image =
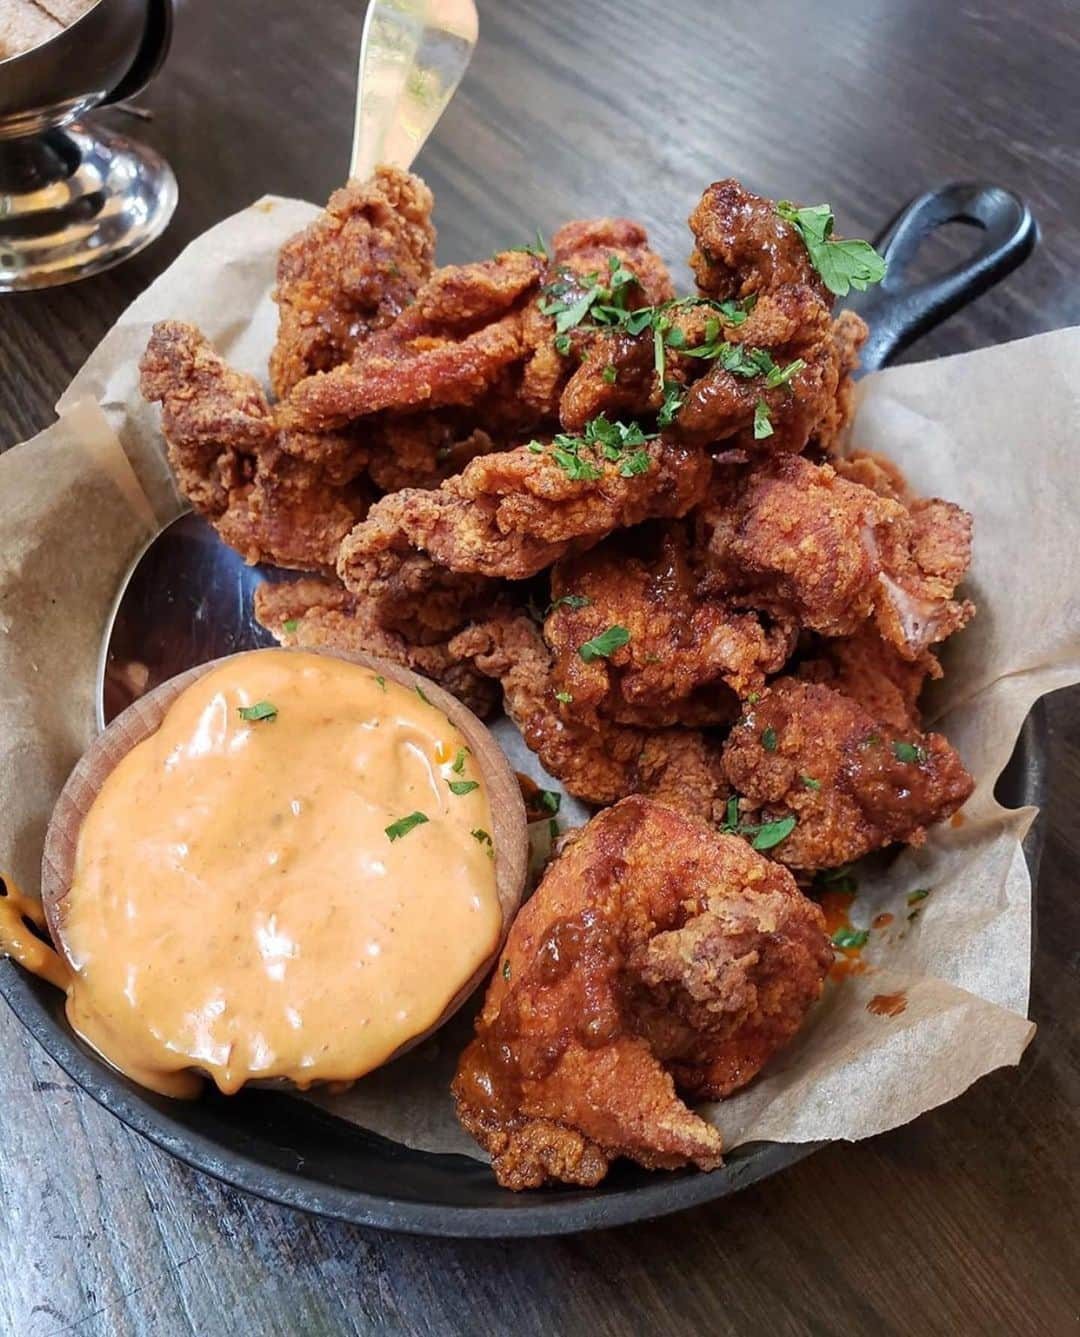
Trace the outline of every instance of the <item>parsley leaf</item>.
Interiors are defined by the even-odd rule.
[[[385,828],[385,833],[391,842],[400,839],[415,827],[428,822],[428,817],[421,811],[414,812],[396,821]]]
[[[265,700],[249,706],[237,708],[241,719],[249,722],[272,721],[277,718],[278,710],[276,706]]]
[[[895,741],[892,746],[893,752],[899,762],[921,764],[926,761],[926,753],[923,748],[904,741]]]
[[[657,415],[657,423],[660,428],[669,426],[682,406],[684,395],[683,387],[677,382],[670,381],[664,383],[663,392],[663,401]]]
[[[753,435],[755,440],[765,439],[773,435],[773,428],[767,403],[759,398],[755,407],[753,423]]]
[[[617,371],[614,365],[609,364],[602,370],[602,378],[605,383],[610,385],[615,383],[617,379]]]
[[[562,606],[575,610],[590,606],[592,600],[587,596],[572,594],[567,594],[554,599],[548,607],[547,614]]]
[[[525,244],[509,248],[511,252],[528,254],[546,260],[550,257],[545,240],[539,228],[536,229],[536,244]]]
[[[538,798],[541,805],[548,811],[553,814],[557,814],[560,810],[562,794],[558,791],[541,789],[538,794]]]
[[[380,674],[375,674],[375,680],[383,692],[387,692],[386,681],[384,676]]]
[[[457,750],[455,757],[451,765],[451,770],[458,775],[463,772],[468,749],[463,747]]]
[[[299,618],[293,617],[284,621],[282,625],[285,632],[289,634],[295,633],[299,625]]]
[[[841,948],[862,948],[869,939],[869,930],[860,930],[849,927],[841,927],[834,932],[831,939],[834,946]]]
[[[564,334],[554,336],[553,343],[556,351],[560,356],[564,356],[568,355],[571,349],[571,341],[569,335]]]
[[[628,629],[619,625],[613,625],[602,633],[579,646],[578,652],[583,662],[590,663],[599,658],[607,658],[617,649],[627,644],[630,639],[630,633]]]
[[[778,744],[777,736],[775,731],[771,726],[767,726],[763,731],[761,737],[761,742],[765,751],[770,752],[776,752]]]
[[[810,259],[830,291],[838,296],[846,296],[851,288],[861,291],[885,278],[887,264],[868,241],[855,239],[837,240],[832,238],[834,215],[828,204],[800,208],[789,201],[779,201],[776,207],[777,214],[795,228],[806,247]]]
[[[561,703],[566,704],[572,703],[573,699],[573,695],[569,692],[565,691],[557,691],[555,694],[555,699]]]
[[[414,684],[414,690],[421,701],[428,705],[431,705],[431,703],[420,686],[418,684]]]
[[[923,888],[912,891],[907,897],[907,905],[912,906],[927,898],[930,894],[929,889]]]
[[[751,842],[752,846],[755,850],[762,851],[773,848],[787,838],[795,828],[797,820],[794,814],[784,818],[761,825],[758,829]]]
[[[448,787],[454,796],[463,796],[479,788],[478,782],[471,780],[466,780],[462,781],[448,781]]]
[[[806,364],[802,358],[792,361],[785,369],[774,365],[767,374],[765,383],[767,388],[773,389],[788,385],[795,375],[804,369]]]
[[[810,790],[817,791],[821,789],[821,782],[818,780],[806,774],[801,774],[800,779],[805,788]]]
[[[822,892],[834,892],[842,894],[853,895],[857,892],[858,883],[852,873],[851,863],[837,866],[833,868],[819,870],[814,876],[813,883],[815,891]]]
[[[485,830],[481,828],[476,828],[469,833],[483,846],[488,846],[489,857],[493,852],[493,841],[491,835]]]

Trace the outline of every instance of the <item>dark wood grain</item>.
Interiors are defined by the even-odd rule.
[[[0,1333],[97,1335],[550,1332],[764,1334],[1065,1334],[1077,1331],[1080,1302],[1078,1119],[1080,1104],[1080,904],[1075,885],[1080,858],[1080,693],[1050,700],[1051,766],[1032,1008],[1040,1032],[1020,1070],[993,1075],[948,1107],[867,1144],[834,1147],[735,1198],[660,1223],[564,1240],[497,1243],[408,1239],[306,1218],[241,1196],[168,1160],[83,1096],[6,1014],[0,1017]],[[1076,95],[1080,24],[1074,0],[866,3],[862,0],[650,3],[646,0],[481,0],[483,41],[464,85],[418,165],[437,192],[442,258],[464,260],[578,214],[627,212],[642,218],[672,262],[688,250],[683,220],[704,182],[731,173],[768,193],[833,201],[842,231],[871,233],[913,192],[954,178],[996,179],[1027,196],[1043,228],[1043,245],[1024,270],[922,342],[913,357],[972,348],[1080,320],[1080,100]],[[15,441],[46,425],[65,383],[125,304],[203,228],[267,190],[321,200],[346,169],[361,4],[244,0],[181,3],[174,54],[144,102],[156,115],[151,124],[110,119],[153,142],[176,166],[182,198],[171,232],[144,255],[108,275],[50,294],[0,298],[0,442]]]

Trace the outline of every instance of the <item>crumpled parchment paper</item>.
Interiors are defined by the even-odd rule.
[[[1080,329],[1073,328],[966,355],[883,371],[861,382],[852,445],[885,452],[900,464],[917,491],[958,501],[975,515],[975,559],[967,588],[980,613],[945,651],[946,676],[931,699],[932,720],[958,748],[979,783],[960,824],[938,828],[927,843],[862,876],[851,919],[860,928],[889,913],[893,922],[873,930],[863,956],[868,970],[831,984],[799,1037],[746,1092],[702,1111],[722,1128],[728,1147],[751,1140],[806,1141],[861,1138],[895,1127],[953,1098],[984,1073],[1019,1060],[1035,1029],[1026,1018],[1031,948],[1031,885],[1020,843],[1035,813],[1001,809],[991,792],[1032,703],[1043,693],[1080,680],[1080,477],[1071,456],[1080,434]],[[317,212],[311,204],[269,197],[200,236],[122,316],[60,399],[57,424],[0,458],[0,862],[30,892],[37,887],[42,839],[52,801],[94,728],[93,694],[102,627],[128,564],[149,535],[183,509],[164,457],[156,414],[137,394],[137,363],[155,320],[171,316],[197,322],[233,364],[263,377],[277,319],[269,297],[278,246]],[[446,1085],[471,1023],[468,1008],[430,1041],[341,1096],[307,1097],[377,1132],[425,1150],[479,1152],[454,1122]],[[545,778],[511,724],[502,720],[496,729],[517,768]],[[901,994],[905,1008],[896,1016],[876,1015],[866,1005],[881,994]],[[567,826],[583,818],[584,808],[567,800],[561,817]],[[910,919],[909,894],[929,890]]]

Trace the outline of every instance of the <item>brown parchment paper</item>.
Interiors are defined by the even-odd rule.
[[[923,849],[907,851],[862,876],[851,919],[863,928],[884,911],[895,916],[888,928],[874,930],[864,956],[870,970],[831,985],[795,1043],[745,1093],[703,1111],[722,1128],[728,1146],[764,1138],[785,1141],[856,1139],[895,1127],[954,1097],[979,1076],[1018,1060],[1035,1030],[1027,1019],[1032,889],[1020,844],[1034,811],[1005,811],[992,799],[993,786],[1031,705],[1043,693],[1080,679],[1080,475],[1070,458],[1080,434],[1080,330],[1074,328],[971,354],[880,372],[861,383],[852,445],[889,453],[921,493],[958,500],[976,517],[975,559],[969,585],[980,614],[946,649],[947,676],[931,701],[931,715],[959,749],[979,782],[960,825],[937,829]],[[0,863],[34,891],[45,824],[55,795],[93,730],[93,694],[101,628],[129,561],[148,535],[182,509],[162,452],[156,413],[137,394],[137,364],[155,319],[174,317],[196,321],[234,364],[263,377],[276,323],[269,296],[279,244],[317,212],[310,204],[270,197],[206,232],[132,305],[92,355],[58,405],[58,423],[0,458]],[[373,1130],[426,1150],[479,1153],[454,1122],[446,1086],[471,1024],[469,1007],[426,1044],[337,1097],[309,1097]],[[543,773],[509,722],[496,729],[515,766],[543,780]],[[906,997],[904,1012],[888,1018],[866,1010],[873,995],[896,993]],[[910,891],[929,888],[916,919],[908,919]],[[567,800],[562,815],[567,826],[585,817],[581,806]]]

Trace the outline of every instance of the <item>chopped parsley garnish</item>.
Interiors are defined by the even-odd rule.
[[[857,882],[852,873],[852,864],[844,864],[833,868],[820,870],[814,875],[813,884],[815,891],[822,893],[827,892],[834,892],[847,895],[854,895],[857,890]]]
[[[614,365],[609,364],[602,370],[602,379],[607,384],[615,384],[617,377],[617,371]]]
[[[579,275],[564,266],[560,267],[557,279],[544,288],[539,305],[542,314],[554,317],[556,335],[564,334],[588,318],[596,325],[615,326],[622,324],[628,314],[628,302],[632,290],[638,287],[637,277],[621,263],[617,255],[608,256],[608,271],[603,280],[599,274]]]
[[[555,699],[561,703],[566,704],[572,703],[573,699],[573,695],[569,692],[565,691],[559,691],[555,693]]]
[[[375,678],[376,683],[378,684],[382,691],[386,692],[387,690],[385,676],[376,673]]]
[[[550,257],[545,240],[539,228],[536,232],[536,239],[535,244],[525,244],[509,248],[512,253],[525,253],[546,260]]]
[[[299,626],[299,618],[294,617],[288,619],[283,622],[283,630],[289,634],[295,633]]]
[[[479,788],[478,782],[471,780],[465,780],[461,781],[448,781],[448,787],[454,796],[463,796]]]
[[[553,814],[557,814],[560,810],[562,794],[556,791],[541,789],[538,794],[538,800],[542,807]]]
[[[907,905],[912,906],[925,899],[929,896],[929,889],[923,888],[912,891],[907,897]]]
[[[417,826],[429,822],[428,817],[421,811],[414,812],[396,821],[385,828],[385,833],[391,842],[400,839]]]
[[[564,356],[568,355],[571,349],[571,341],[568,333],[554,336],[553,344],[556,351],[560,356]]]
[[[553,843],[560,835],[558,823],[554,818],[549,819],[549,838]]]
[[[629,477],[648,472],[651,462],[646,446],[654,437],[646,434],[638,423],[612,422],[602,414],[586,423],[582,435],[556,434],[545,449],[572,481],[593,481],[603,477],[602,461],[618,464],[620,476]],[[535,441],[529,443],[527,448],[533,453],[544,453],[544,443]]]
[[[787,838],[795,828],[798,819],[793,815],[760,824],[746,823],[739,821],[739,795],[732,795],[727,802],[724,820],[720,829],[728,834],[750,837],[752,846],[755,850],[764,851],[773,848]]]
[[[775,731],[771,726],[767,726],[763,731],[761,735],[761,742],[765,751],[770,752],[776,752],[778,744],[777,735]]]
[[[753,435],[755,440],[765,439],[773,435],[773,428],[767,403],[759,398],[755,407],[753,423]]]
[[[267,701],[261,701],[250,706],[238,707],[238,713],[242,719],[249,722],[272,721],[277,718],[278,710],[276,706]]]
[[[904,763],[910,763],[921,764],[926,761],[926,753],[923,748],[904,741],[895,741],[891,746],[896,759]]]
[[[774,389],[789,385],[792,378],[805,368],[806,364],[803,359],[796,359],[783,368],[775,365],[767,372],[765,384],[768,389]]]
[[[772,848],[779,844],[789,836],[796,826],[797,820],[794,814],[762,825],[757,830],[751,842],[753,848],[758,851],[764,851]]]
[[[578,652],[584,663],[590,663],[599,658],[607,658],[617,649],[626,645],[630,639],[630,633],[628,629],[619,625],[613,625],[603,632],[579,646]]]
[[[831,939],[833,945],[839,948],[862,948],[869,939],[869,930],[841,927],[834,932]]]
[[[476,828],[471,831],[471,836],[479,842],[486,850],[488,857],[493,858],[494,856],[493,841],[491,835],[485,830],[481,828]]]
[[[750,705],[757,704],[761,698],[760,692],[753,691],[748,694],[746,700]]]
[[[776,207],[777,214],[795,228],[806,247],[811,262],[822,278],[827,288],[837,296],[846,296],[852,287],[862,292],[871,284],[880,282],[886,276],[887,264],[868,241],[855,239],[837,240],[832,238],[834,218],[830,205],[823,204],[801,208],[789,201],[779,201]]]
[[[664,382],[663,393],[663,401],[657,415],[657,424],[661,429],[671,424],[682,405],[684,397],[684,389],[677,381]]]
[[[502,976],[504,980],[509,981],[511,977],[511,965],[509,959],[503,961],[502,970]]]
[[[817,791],[821,789],[821,782],[818,780],[806,774],[801,774],[800,779],[805,788],[813,791]]]
[[[545,616],[562,606],[575,610],[590,606],[592,600],[587,596],[572,594],[567,594],[554,599],[549,605]]]
[[[463,747],[457,750],[455,757],[451,765],[451,770],[458,775],[463,772],[468,749]]]

